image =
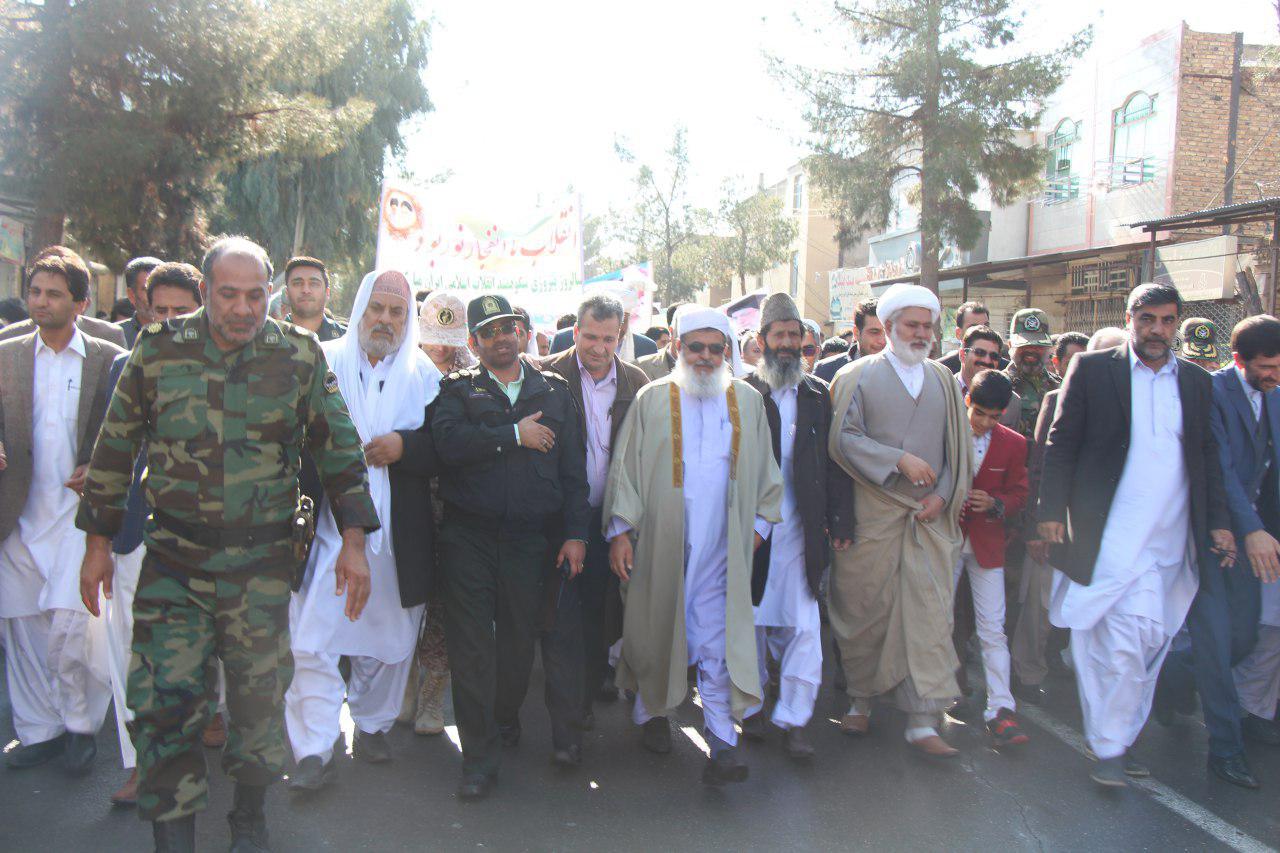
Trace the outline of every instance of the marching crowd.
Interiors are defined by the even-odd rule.
[[[108,707],[114,703],[127,781],[111,797],[152,822],[156,850],[190,850],[207,791],[203,745],[222,747],[222,767],[235,783],[232,850],[268,850],[264,790],[284,775],[293,791],[317,790],[332,778],[344,701],[354,723],[353,757],[376,764],[392,758],[386,735],[399,719],[426,736],[443,732],[448,695],[462,750],[460,799],[485,798],[497,782],[503,749],[517,746],[535,652],[541,653],[555,765],[576,768],[595,705],[627,697],[643,749],[671,751],[671,715],[696,687],[709,754],[701,780],[716,787],[748,778],[739,739],[774,740],[796,761],[818,761],[807,734],[828,656],[848,703],[839,728],[853,738],[884,724],[877,700],[903,711],[905,747],[934,760],[956,756],[942,722],[973,698],[995,749],[1030,748],[1018,704],[1039,704],[1050,667],[1069,667],[1077,685],[1094,783],[1113,787],[1149,773],[1129,752],[1150,714],[1165,724],[1202,706],[1212,775],[1234,785],[1259,788],[1245,755],[1245,740],[1276,746],[1280,653],[1280,320],[1250,316],[1231,330],[1229,358],[1211,321],[1188,317],[1176,288],[1146,283],[1128,294],[1124,327],[1053,335],[1043,310],[1019,309],[1005,338],[980,302],[959,307],[956,351],[936,361],[941,304],[927,288],[901,283],[858,305],[848,337],[828,340],[784,292],[765,299],[757,327],[738,335],[724,312],[692,304],[668,306],[664,325],[636,334],[617,298],[589,295],[557,335],[542,334],[501,294],[415,293],[403,273],[381,269],[363,277],[345,327],[328,312],[329,275],[322,260],[297,256],[284,267],[283,319],[271,301],[272,264],[265,250],[243,237],[215,241],[199,266],[140,257],[125,269],[133,316],[116,325],[87,316],[89,269],[72,250],[50,246],[30,263],[24,319],[0,329],[0,629],[17,744],[5,756],[13,770],[59,760],[69,774],[88,770]],[[975,636],[985,690],[968,686],[966,659]]]

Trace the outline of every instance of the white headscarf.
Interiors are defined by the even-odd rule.
[[[730,365],[733,377],[739,377],[745,375],[747,371],[741,359],[738,338],[732,331],[729,318],[722,312],[714,309],[697,306],[685,306],[677,310],[675,318],[676,334],[679,338],[691,332],[703,329],[714,329],[724,334],[731,353]]]
[[[346,332],[342,337],[322,344],[330,367],[337,377],[339,387],[362,443],[392,431],[417,429],[423,424],[426,405],[437,396],[441,374],[419,346],[419,327],[416,302],[408,290],[408,314],[406,318],[404,338],[397,352],[390,356],[385,381],[380,391],[373,382],[366,393],[360,377],[361,368],[369,363],[360,346],[360,325],[376,281],[383,275],[401,276],[394,271],[378,270],[365,275],[357,293]],[[391,497],[387,468],[370,466],[368,472],[370,493],[382,527],[368,538],[374,554],[391,548],[390,511]]]
[[[900,282],[891,286],[879,297],[877,305],[877,317],[883,325],[899,310],[913,307],[924,308],[930,311],[934,322],[939,319],[941,312],[940,302],[935,294],[923,286]]]

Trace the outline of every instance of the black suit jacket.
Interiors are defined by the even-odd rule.
[[[817,362],[814,367],[813,374],[828,384],[832,382],[836,373],[845,366],[858,358],[858,346],[854,342],[849,351],[828,357]]]
[[[565,351],[574,345],[573,328],[569,327],[556,332],[550,344],[549,355],[554,355]],[[631,333],[635,359],[658,352],[656,344],[646,336],[638,333]]]
[[[426,603],[433,584],[435,527],[431,499],[430,479],[439,473],[439,464],[431,431],[432,408],[429,404],[424,417],[423,425],[415,430],[397,430],[403,441],[402,458],[388,467],[391,496],[391,525],[393,552],[395,556],[401,605],[406,608]]]
[[[1052,563],[1075,582],[1089,585],[1112,502],[1125,465],[1130,445],[1131,391],[1129,344],[1120,347],[1081,354],[1072,361],[1058,399],[1057,412],[1049,431],[1042,470],[1039,500],[1039,520],[1066,523],[1067,542]],[[1213,390],[1209,373],[1179,357],[1177,374],[1183,421],[1183,452],[1189,483],[1192,532],[1203,564],[1212,566],[1209,530],[1230,528],[1218,450],[1209,426]]]
[[[828,438],[832,420],[832,405],[827,384],[811,375],[804,375],[797,389],[796,433],[792,454],[794,491],[803,528],[806,575],[812,592],[817,598],[823,572],[829,561],[828,537],[853,539],[853,485],[850,478],[828,454]],[[770,429],[775,458],[781,465],[780,416],[776,402],[772,399],[770,386],[752,372],[744,379],[762,395]],[[767,540],[754,554],[752,582],[753,602],[759,604],[766,586],[771,550],[771,540]]]

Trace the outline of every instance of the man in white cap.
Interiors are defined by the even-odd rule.
[[[852,484],[843,470],[831,460],[827,450],[832,411],[827,383],[806,371],[801,346],[806,331],[795,302],[787,293],[774,293],[763,302],[760,320],[761,363],[745,380],[762,395],[772,436],[774,457],[780,463],[784,484],[780,523],[773,526],[770,538],[754,555],[753,595],[761,682],[767,679],[766,662],[770,654],[780,662],[778,697],[769,719],[785,733],[785,746],[790,757],[806,760],[815,754],[803,731],[813,713],[822,679],[821,623],[817,596],[831,547],[847,550],[852,540]],[[762,709],[743,722],[743,733],[752,740],[764,737],[766,719]]]
[[[644,745],[653,752],[670,752],[670,729],[666,716],[684,701],[687,691],[686,667],[695,666],[710,754],[702,779],[709,786],[744,781],[749,771],[737,757],[735,721],[761,702],[751,595],[752,555],[780,519],[782,484],[761,396],[728,369],[739,360],[728,318],[717,310],[685,308],[677,318],[677,361],[671,374],[644,387],[637,396],[615,441],[603,509],[612,569],[622,582],[625,607],[622,651],[616,683],[637,693],[632,719],[644,728]]]
[[[888,335],[888,347],[880,353],[854,362],[838,372],[833,385],[833,408],[843,427],[830,433],[830,454],[854,479],[855,526],[860,535],[849,549],[834,554],[829,593],[829,618],[838,643],[852,705],[840,724],[848,735],[867,733],[873,697],[890,692],[907,716],[906,740],[916,749],[930,756],[949,757],[958,754],[938,733],[943,711],[958,694],[955,676],[957,660],[951,639],[952,571],[962,540],[958,521],[972,476],[972,441],[960,389],[949,370],[928,358],[941,308],[936,295],[919,285],[895,284],[880,297],[876,312]]]
[[[369,488],[381,527],[366,538],[365,549],[371,572],[371,592],[361,620],[350,621],[344,617],[342,599],[334,595],[334,568],[342,540],[326,498],[317,511],[317,532],[303,580],[289,606],[295,674],[286,695],[285,719],[297,766],[289,781],[293,790],[313,790],[325,784],[332,774],[334,743],[340,736],[339,715],[345,695],[355,726],[353,756],[375,764],[391,758],[385,738],[400,710],[416,644],[434,560],[433,525],[428,478],[434,473],[435,456],[429,431],[424,425],[425,410],[438,392],[440,373],[419,347],[416,308],[407,279],[397,271],[366,274],[356,297],[350,324],[343,336],[322,346],[362,442],[369,473]],[[341,655],[349,656],[352,671],[345,685],[338,664]]]

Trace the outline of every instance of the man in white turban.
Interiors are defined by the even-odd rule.
[[[616,678],[618,685],[637,692],[632,720],[644,728],[643,744],[653,752],[670,752],[669,715],[687,697],[687,667],[695,666],[710,754],[702,779],[710,786],[745,780],[749,768],[737,757],[735,721],[761,702],[751,593],[752,555],[780,519],[782,483],[761,396],[745,382],[733,378],[728,365],[740,363],[727,316],[711,309],[685,309],[677,316],[677,360],[672,373],[642,388],[630,409],[614,446],[603,510],[612,571],[621,579],[625,605],[622,651]]]
[[[326,500],[318,507],[316,536],[301,585],[289,606],[295,674],[286,696],[286,725],[298,766],[290,778],[290,788],[313,791],[331,778],[333,745],[340,735],[339,715],[345,695],[355,726],[353,756],[376,764],[390,759],[385,737],[399,713],[411,667],[434,560],[429,478],[434,472],[435,456],[429,430],[424,427],[425,411],[438,392],[440,373],[419,347],[419,325],[408,281],[400,272],[384,271],[365,275],[356,297],[349,326],[342,337],[322,345],[365,449],[370,490],[381,527],[366,538],[366,555],[370,565],[371,593],[360,621],[345,620],[341,598],[333,594],[335,562],[342,539]],[[351,675],[345,685],[337,664],[343,654],[350,658]]]
[[[867,733],[873,697],[891,693],[907,716],[906,739],[916,749],[930,756],[949,757],[958,754],[938,733],[943,711],[958,693],[955,675],[957,661],[952,642],[952,572],[961,543],[959,516],[970,484],[973,452],[971,434],[959,387],[948,369],[929,358],[940,308],[937,297],[924,287],[896,283],[880,297],[876,312],[888,335],[888,347],[880,353],[854,361],[837,373],[832,387],[833,410],[842,427],[831,431],[829,453],[853,477],[856,540],[848,550],[834,552],[829,593],[829,617],[841,654],[851,705],[840,726],[850,736]]]

